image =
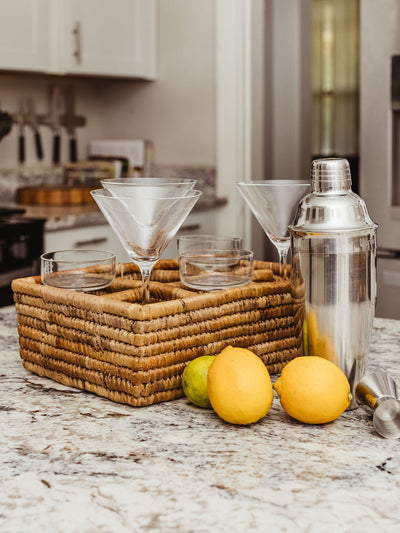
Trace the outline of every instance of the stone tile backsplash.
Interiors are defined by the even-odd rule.
[[[16,192],[19,187],[28,186],[53,185],[62,183],[63,177],[63,169],[60,167],[26,167],[22,168],[18,168],[0,169],[0,202],[4,204],[15,201]]]
[[[212,198],[216,196],[216,171],[215,167],[191,167],[187,166],[153,165],[153,175],[156,176],[180,179],[186,178],[191,179],[196,179],[197,181],[195,188],[203,192],[203,197]]]

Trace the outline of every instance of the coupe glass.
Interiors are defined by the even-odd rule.
[[[149,283],[151,271],[154,265],[160,258],[163,252],[199,198],[202,192],[191,189],[167,197],[159,191],[166,191],[162,188],[147,186],[141,187],[133,187],[123,196],[117,196],[113,193],[105,189],[94,190],[91,194],[123,245],[132,261],[140,268],[142,279],[142,303],[149,302]]]
[[[109,286],[113,281],[115,277],[116,261],[115,255],[111,252],[102,250],[84,249],[73,249],[69,250],[62,250],[47,252],[41,255],[41,278],[44,285],[84,292],[99,290]]]
[[[200,234],[186,234],[178,237],[177,242],[177,248],[178,256],[187,251],[199,250],[220,249],[229,250],[242,248],[242,239],[238,237],[219,236]]]
[[[267,236],[277,249],[279,256],[279,261],[283,274],[286,275],[286,269],[287,257],[290,246],[290,238],[288,230],[289,225],[293,219],[300,199],[310,192],[311,189],[309,181],[293,180],[262,180],[258,181],[238,182],[237,186],[242,196],[262,227]]]
[[[210,248],[206,249],[187,250],[179,254],[179,262],[180,280],[187,286],[199,290],[208,291],[212,291],[235,287],[240,287],[246,285],[252,281],[253,277],[253,259],[254,255],[252,251],[235,248],[227,249],[228,248],[217,249]]]

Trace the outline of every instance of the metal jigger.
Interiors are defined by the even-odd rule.
[[[356,397],[359,404],[369,413],[373,415],[373,424],[375,429],[382,437],[389,438],[400,438],[400,402],[398,396],[396,383],[390,376],[385,373],[374,373],[364,377],[356,386]]]

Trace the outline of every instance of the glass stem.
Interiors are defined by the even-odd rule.
[[[142,304],[145,304],[149,302],[150,298],[150,277],[153,265],[149,265],[140,265],[140,268],[142,280]]]
[[[279,246],[278,250],[280,267],[280,272],[282,277],[285,278],[287,277],[287,263],[288,249],[286,248],[280,248]]]

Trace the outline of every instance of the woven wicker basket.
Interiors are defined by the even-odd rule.
[[[106,290],[87,294],[42,285],[39,276],[14,280],[12,286],[17,313],[21,358],[26,369],[64,384],[92,392],[115,401],[136,406],[142,406],[182,397],[181,376],[187,363],[198,356],[217,354],[228,345],[250,348],[264,361],[271,374],[279,372],[284,364],[301,353],[301,307],[292,296],[290,282],[279,279],[277,264],[256,261],[254,281],[247,286],[208,293],[203,293],[185,289],[179,281],[179,273],[176,260],[160,260],[153,271],[151,285],[151,303],[144,305],[140,304],[140,275],[134,264],[120,264],[115,282]]]

